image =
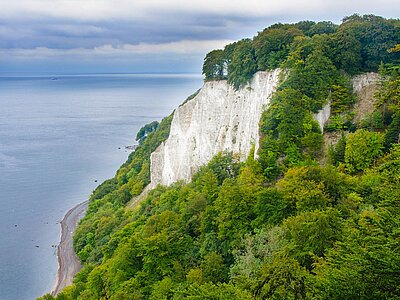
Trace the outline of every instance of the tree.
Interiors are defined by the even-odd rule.
[[[334,79],[337,75],[337,71],[332,62],[321,50],[315,50],[307,57],[306,62],[304,69],[303,82],[304,86],[300,88],[307,96],[316,101],[317,102],[310,107],[313,113],[322,108],[322,104],[325,102],[334,83]]]
[[[140,141],[141,144],[143,141],[148,135],[149,134],[157,129],[159,125],[159,123],[158,121],[154,121],[148,124],[147,124],[141,128],[138,132],[136,136],[136,141]]]
[[[392,55],[387,51],[392,48],[397,44],[400,30],[398,23],[391,20],[387,20],[379,16],[369,15],[361,16],[357,14],[344,18],[343,22],[339,27],[334,39],[336,43],[335,62],[339,68],[344,70],[350,74],[355,74],[361,71],[376,71],[381,62],[388,63],[395,61],[400,58],[399,54]]]
[[[378,69],[378,67],[381,62],[388,63],[399,58],[400,58],[399,54],[389,53],[389,49],[395,47],[399,40],[400,28],[388,20],[378,16],[370,15],[363,15],[363,30],[360,39],[362,46],[363,69],[367,71],[374,71]]]
[[[201,285],[195,284],[192,285],[181,295],[178,294],[177,299],[200,300],[249,300],[253,299],[250,293],[246,291],[240,289],[230,283],[226,284],[220,284],[216,285],[211,283],[206,283]]]
[[[385,142],[384,140],[385,149],[388,150],[392,147],[393,144],[398,143],[400,142],[400,115],[396,114],[393,118],[392,122],[391,122],[386,131],[385,136]]]
[[[225,78],[224,75],[224,69],[225,63],[224,50],[218,49],[220,50],[214,50],[208,53],[204,59],[204,61],[202,73],[205,77],[206,82],[207,81],[214,80],[220,80]]]
[[[354,32],[341,30],[340,31],[340,27],[333,39],[335,45],[334,52],[334,62],[338,69],[342,69],[343,70],[350,74],[357,74],[361,69],[361,65],[362,61],[361,52],[362,47],[361,43]]]
[[[296,258],[301,265],[311,270],[315,258],[312,256],[323,257],[327,250],[331,248],[340,236],[342,224],[341,223],[340,212],[333,208],[329,208],[326,210],[317,210],[309,212],[303,212],[296,216],[290,217],[286,219],[283,226],[286,230],[286,237],[289,243],[288,242],[287,250],[291,257]]]
[[[234,264],[232,265],[230,270],[231,280],[237,286],[251,290],[254,294],[259,287],[263,284],[262,281],[264,278],[262,275],[266,264],[270,264],[277,254],[279,254],[284,245],[288,242],[283,238],[284,230],[280,227],[266,228],[256,230],[254,234],[248,234],[242,241],[240,250],[236,250],[234,253]]]
[[[37,299],[38,300],[55,300],[55,299],[52,295],[48,294],[45,295]]]
[[[253,75],[257,70],[257,66],[254,48],[250,39],[245,39],[240,41],[236,44],[233,52],[231,61],[228,65],[228,82],[233,85],[234,89],[238,89],[244,85],[249,82]]]
[[[336,243],[335,247],[328,250],[325,260],[319,262],[315,271],[317,275],[317,299],[398,299],[400,295],[400,289],[398,283],[400,279],[400,256],[397,250],[400,246],[398,235],[400,224],[398,216],[384,209],[375,209],[370,207],[364,209],[359,216],[347,224],[342,241]],[[396,192],[392,190],[390,194]]]
[[[302,31],[294,27],[285,28],[274,28],[272,29],[268,28],[261,32],[254,38],[253,43],[257,62],[257,66],[259,70],[267,70],[271,69],[276,68],[285,60],[288,54],[290,45],[296,36],[302,36]]]
[[[331,146],[329,153],[330,158],[331,162],[332,165],[339,166],[339,164],[343,163],[345,162],[344,158],[345,156],[346,140],[346,136],[342,133],[338,141],[335,146]]]
[[[307,35],[312,36],[318,34],[331,34],[335,33],[338,27],[339,26],[335,24],[330,21],[321,21],[311,26],[307,33]]]
[[[255,289],[254,293],[257,299],[282,299],[295,300],[306,299],[307,291],[306,283],[307,273],[305,269],[301,267],[297,261],[290,257],[286,257],[282,255],[274,258],[271,263],[264,264],[261,271],[261,279],[259,284]]]
[[[231,152],[226,151],[218,153],[208,164],[207,168],[213,172],[216,177],[218,181],[218,185],[221,185],[225,179],[230,178],[235,178],[239,174],[240,164],[238,155],[234,154]]]
[[[256,203],[253,208],[256,218],[252,223],[254,229],[261,228],[267,225],[277,225],[281,223],[284,219],[293,213],[293,208],[284,201],[283,197],[284,194],[276,189],[271,187],[263,189],[259,192]]]
[[[389,49],[389,52],[392,53],[400,52],[400,44],[396,44],[394,47]]]
[[[351,133],[347,136],[345,152],[345,161],[347,170],[352,173],[363,171],[370,167],[375,158],[382,154],[384,137],[381,133],[375,132],[370,132],[364,129],[360,129],[353,133]]]
[[[316,24],[314,21],[307,20],[305,21],[301,21],[294,24],[292,25],[295,27],[301,30],[306,36],[310,36],[309,31],[312,26]]]

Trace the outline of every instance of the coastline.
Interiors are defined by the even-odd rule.
[[[85,201],[70,209],[65,215],[61,223],[61,237],[60,242],[57,248],[58,265],[58,269],[56,281],[54,287],[51,292],[51,296],[55,296],[64,288],[72,284],[73,277],[81,268],[81,264],[79,259],[73,249],[73,240],[72,240],[75,229],[80,219],[85,215],[88,205],[88,201]]]

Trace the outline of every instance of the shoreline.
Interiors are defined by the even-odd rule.
[[[72,240],[75,229],[80,219],[85,215],[88,205],[88,201],[84,201],[69,210],[65,215],[61,223],[61,235],[60,242],[57,248],[58,266],[56,281],[54,287],[50,293],[52,296],[56,296],[63,288],[72,284],[73,277],[82,267],[79,259],[73,249],[73,240]]]

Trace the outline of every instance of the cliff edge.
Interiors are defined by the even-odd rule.
[[[259,133],[259,123],[264,106],[268,104],[272,94],[276,89],[278,83],[280,70],[278,69],[268,72],[257,72],[249,84],[240,89],[236,90],[224,80],[206,82],[197,95],[191,100],[183,104],[175,110],[168,139],[159,146],[151,155],[151,181],[149,190],[159,184],[167,185],[180,180],[188,182],[197,170],[219,152],[226,150],[239,154],[242,161],[248,156],[253,143],[258,149]]]

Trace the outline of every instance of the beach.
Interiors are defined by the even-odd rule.
[[[74,231],[80,219],[84,217],[88,204],[88,200],[79,204],[68,211],[61,222],[61,239],[57,249],[58,263],[59,264],[56,282],[54,287],[51,293],[54,296],[58,294],[63,288],[72,284],[73,278],[74,276],[82,267],[79,259],[74,251],[73,246],[73,237]]]

